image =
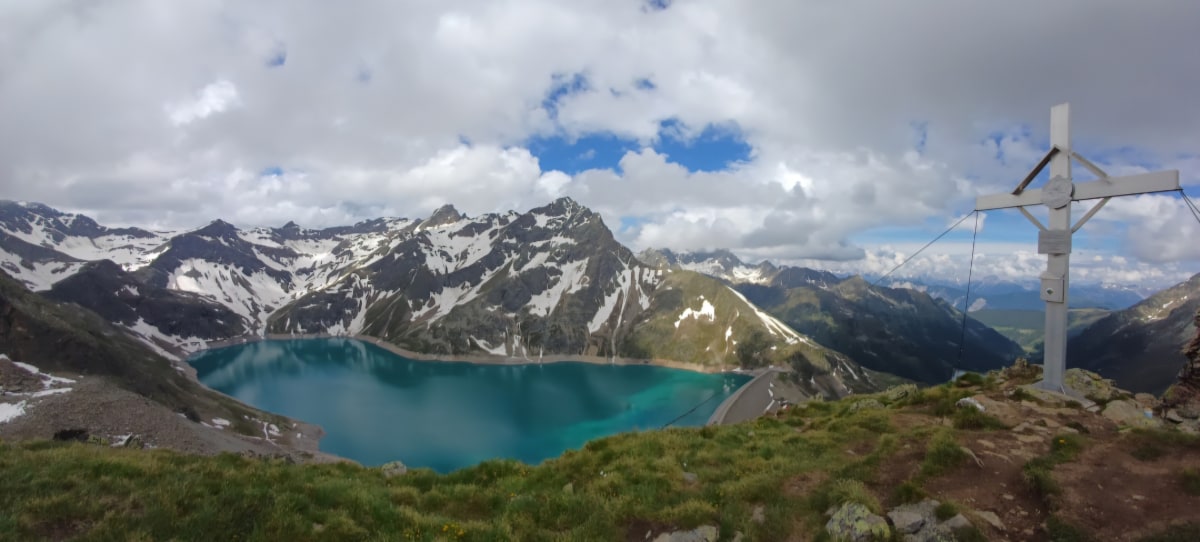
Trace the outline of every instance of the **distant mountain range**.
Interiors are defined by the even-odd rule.
[[[972,282],[970,294],[970,311],[989,310],[1044,310],[1045,303],[1041,300],[1035,276],[1026,283],[1017,283],[986,277]],[[1153,292],[1142,288],[1117,285],[1071,283],[1069,293],[1070,307],[1082,309],[1091,308],[1110,310],[1119,310],[1127,308],[1137,303]],[[917,289],[937,298],[945,300],[954,306],[961,307],[967,295],[966,287],[932,282],[891,280],[885,281],[889,286]]]
[[[750,300],[781,320],[825,345],[844,353],[865,367],[928,383],[942,382],[950,378],[956,369],[984,371],[1008,365],[1023,352],[1020,346],[972,318],[967,319],[964,335],[962,314],[946,302],[914,289],[874,287],[860,277],[840,278],[828,272],[766,263],[748,266],[730,252],[678,253],[667,250],[650,250],[638,255],[644,262],[665,268],[686,269],[706,273],[730,283]]]
[[[503,356],[535,360],[568,355],[684,361],[713,368],[778,364],[794,366],[811,394],[836,396],[883,387],[880,372],[928,383],[944,381],[957,369],[982,371],[1004,366],[1023,353],[1021,346],[971,317],[963,323],[952,286],[892,282],[890,288],[807,268],[745,263],[728,251],[693,253],[651,250],[636,256],[616,240],[599,215],[567,198],[529,211],[467,217],[448,205],[424,219],[380,218],[346,226],[314,230],[290,223],[278,228],[242,229],[218,219],[199,229],[178,232],[106,227],[89,218],[33,203],[0,202],[0,269],[46,298],[91,309],[165,355],[175,359],[219,341],[268,335],[368,335],[422,354]],[[1184,284],[1096,322],[1072,339],[1072,363],[1115,376],[1123,386],[1139,389],[1165,388],[1177,338],[1186,335],[1186,307],[1178,315],[1163,307],[1188,306],[1200,297],[1186,288]],[[986,311],[1006,306],[1042,308],[1036,294],[1019,285],[985,279],[971,289]],[[1075,287],[1071,304],[1121,308],[1142,294],[1129,288]],[[1153,376],[1120,365],[1123,356],[1159,355]]]
[[[1089,369],[1114,380],[1122,387],[1133,391],[1160,394],[1175,381],[1186,361],[1181,348],[1197,333],[1192,320],[1200,306],[1200,273],[1186,281],[1155,294],[1127,309],[1115,312],[1095,322],[1068,341],[1067,366]]]
[[[530,211],[467,217],[447,205],[425,219],[376,219],[344,227],[310,230],[290,223],[280,228],[241,229],[219,219],[197,230],[178,232],[107,228],[88,218],[37,204],[0,202],[0,268],[49,299],[81,305],[120,325],[163,354],[178,357],[221,340],[269,334],[369,335],[419,353],[450,355],[495,355],[533,360],[566,355],[674,360],[714,367],[790,364],[814,376],[805,383],[810,393],[831,396],[879,388],[870,375],[848,356],[822,345],[754,306],[741,292],[708,275],[645,265],[615,240],[599,215],[566,198]]]

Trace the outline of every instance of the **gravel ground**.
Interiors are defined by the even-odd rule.
[[[101,377],[81,377],[69,374],[57,375],[75,380],[72,384],[55,383],[52,388],[71,388],[66,392],[34,397],[29,393],[43,389],[42,379],[29,373],[5,359],[0,360],[0,403],[25,403],[24,413],[9,421],[0,423],[0,439],[14,441],[54,438],[56,433],[66,430],[84,430],[88,436],[100,437],[111,443],[126,435],[132,435],[147,448],[167,448],[186,453],[213,455],[224,452],[256,455],[288,457],[299,462],[345,461],[338,457],[316,451],[322,431],[318,426],[297,422],[294,427],[280,428],[281,436],[270,439],[249,437],[230,431],[194,422],[160,404],[111,384]]]

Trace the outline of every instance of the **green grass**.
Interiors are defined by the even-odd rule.
[[[1083,530],[1053,515],[1048,518],[1046,524],[1046,528],[1049,540],[1056,542],[1088,542],[1093,539]]]
[[[1083,437],[1077,434],[1066,433],[1056,436],[1051,443],[1051,449],[1048,454],[1032,459],[1023,466],[1023,474],[1033,490],[1043,501],[1050,503],[1053,498],[1061,494],[1061,487],[1053,478],[1052,471],[1059,464],[1075,460],[1085,447],[1085,441]]]
[[[934,512],[936,517],[939,521],[945,521],[950,519],[959,514],[959,510],[953,503],[943,502],[936,507]]]
[[[1155,461],[1172,452],[1184,449],[1200,449],[1200,437],[1176,431],[1164,430],[1138,429],[1129,434],[1127,438],[1131,439],[1133,447],[1130,453],[1135,458],[1141,461],[1148,462]]]
[[[388,480],[378,470],[351,465],[301,465],[229,455],[214,457],[187,456],[164,450],[145,451],[56,442],[0,444],[0,540],[86,537],[101,540],[359,540],[363,539],[468,540],[619,540],[634,521],[689,529],[703,524],[720,526],[723,532],[741,531],[750,539],[783,539],[789,535],[808,495],[786,496],[781,489],[788,480],[805,472],[846,473],[847,477],[827,484],[827,498],[840,502],[855,500],[880,511],[880,505],[856,477],[869,477],[896,447],[896,435],[879,435],[874,429],[891,428],[871,412],[828,423],[838,430],[810,430],[801,435],[788,423],[768,418],[742,425],[629,433],[601,439],[534,467],[511,461],[490,461],[442,476],[421,468]],[[849,456],[842,451],[868,444],[872,451],[864,456]],[[766,508],[762,525],[750,520],[754,505]],[[697,484],[682,481],[684,471],[698,474]],[[804,512],[816,523],[821,512]],[[822,406],[807,412],[818,417]]]
[[[926,449],[926,453],[920,467],[919,475],[924,478],[934,477],[944,473],[964,463],[969,456],[955,440],[953,432],[946,430],[941,430],[933,435]]]
[[[959,408],[952,418],[955,429],[978,430],[990,430],[1007,429],[1008,427],[996,417],[972,407]]]

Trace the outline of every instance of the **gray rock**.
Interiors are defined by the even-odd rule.
[[[941,526],[950,529],[951,531],[971,527],[972,523],[967,518],[961,514],[958,514],[942,523]]]
[[[765,522],[765,509],[763,505],[758,505],[753,508],[751,519],[755,523],[760,525]]]
[[[393,461],[384,464],[379,467],[383,474],[388,478],[396,476],[407,474],[407,467],[400,461]]]
[[[1117,397],[1120,392],[1112,380],[1105,379],[1098,374],[1080,369],[1069,369],[1064,374],[1064,386],[1093,401],[1108,401]]]
[[[679,531],[668,533],[664,533],[655,538],[653,542],[714,542],[718,540],[718,531],[716,526],[699,526],[695,529],[686,531]]]
[[[884,396],[884,401],[891,403],[910,396],[916,393],[917,387],[912,384],[906,384],[904,385],[894,386],[885,391]]]
[[[1161,420],[1151,417],[1147,417],[1144,409],[1132,401],[1120,400],[1115,400],[1108,403],[1103,410],[1102,415],[1122,426],[1131,427],[1155,428],[1161,426]]]
[[[834,540],[843,540],[849,542],[872,542],[890,540],[891,531],[885,519],[872,513],[866,506],[858,503],[845,503],[826,524],[826,530]]]
[[[1193,401],[1178,406],[1177,411],[1180,416],[1187,419],[1200,419],[1200,401]]]
[[[1165,419],[1173,423],[1183,423],[1185,419],[1174,409],[1169,409],[1165,415]]]
[[[887,516],[890,520],[897,531],[902,534],[913,534],[918,532],[926,523],[927,518],[916,510],[912,509],[898,509],[888,512]]]
[[[1158,406],[1159,402],[1158,398],[1153,395],[1146,393],[1137,393],[1134,396],[1134,401],[1144,408],[1154,408]]]
[[[1004,531],[1005,527],[1003,523],[1000,519],[997,514],[989,511],[979,511],[975,513],[979,518],[997,530]]]
[[[571,494],[573,494],[574,490],[573,483],[569,482],[568,483],[564,485],[562,489],[564,493]]]
[[[698,475],[694,473],[690,472],[684,472],[682,476],[685,483],[689,485],[695,485],[698,481]]]
[[[971,397],[967,397],[960,399],[956,403],[957,408],[973,408],[981,412],[986,411],[986,407],[977,400]]]

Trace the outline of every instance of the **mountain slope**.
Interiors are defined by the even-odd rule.
[[[1068,342],[1068,366],[1088,369],[1114,380],[1122,387],[1133,391],[1160,394],[1174,381],[1185,360],[1181,350],[1193,333],[1192,317],[1200,306],[1200,273],[1184,282],[1155,294],[1130,308],[1112,313],[1089,326]]]
[[[833,396],[876,386],[854,362],[812,341],[755,308],[743,296],[712,277],[691,273],[674,274],[645,265],[615,239],[599,215],[566,197],[530,211],[467,217],[447,204],[424,220],[378,219],[344,227],[310,230],[290,223],[281,228],[240,229],[219,219],[199,229],[173,234],[102,228],[86,217],[65,214],[38,204],[5,203],[0,227],[13,241],[7,258],[28,264],[24,270],[50,298],[90,308],[132,331],[165,354],[182,355],[215,341],[265,333],[285,335],[327,334],[372,336],[415,352],[445,355],[492,355],[534,360],[566,355],[679,361],[711,368],[791,364],[814,376],[808,387]],[[66,251],[83,243],[80,239],[92,240],[93,251]]]
[[[147,398],[173,411],[185,412],[194,417],[242,420],[244,416],[264,416],[259,412],[195,383],[184,374],[184,370],[111,325],[98,315],[80,307],[55,303],[27,290],[6,274],[0,273],[0,347],[9,358],[32,364],[44,371],[102,377],[122,388]]]
[[[715,253],[720,257],[715,261],[704,259],[711,254],[690,255],[661,252],[643,252],[643,257],[658,262],[678,262],[675,266],[718,271],[716,275],[729,281],[752,302],[793,328],[832,350],[840,352],[864,367],[928,383],[942,382],[950,378],[956,369],[984,371],[1005,366],[1022,353],[1020,346],[974,319],[968,318],[961,362],[959,358],[959,346],[963,339],[962,314],[944,302],[914,290],[874,287],[859,277],[841,279],[828,272],[792,267],[747,266],[728,253]],[[765,270],[757,275],[747,269]],[[738,277],[753,277],[742,282]]]

